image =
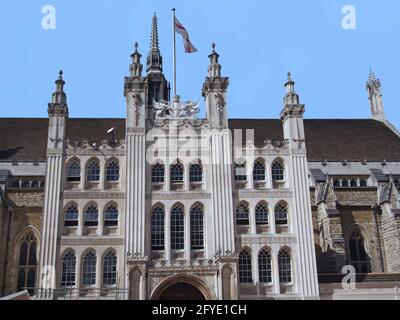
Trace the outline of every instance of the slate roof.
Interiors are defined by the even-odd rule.
[[[400,161],[400,138],[385,125],[378,121],[367,119],[360,120],[356,119],[304,119],[308,161],[321,161],[325,159],[329,161],[361,161],[365,159],[369,161]],[[48,118],[0,118],[0,160],[38,161],[45,160],[46,154],[48,123]],[[125,119],[73,118],[68,120],[66,135],[69,140],[88,140],[95,143],[107,139],[106,131],[114,126],[117,140],[125,137]],[[283,130],[281,121],[277,119],[229,119],[229,129],[255,129],[255,144],[261,146],[267,138],[273,141],[283,141]]]

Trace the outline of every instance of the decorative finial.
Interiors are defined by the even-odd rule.
[[[287,73],[288,81],[292,81],[291,76],[291,72],[290,71]]]
[[[215,53],[215,49],[216,45],[214,41],[212,44],[213,53],[214,51]]]
[[[62,75],[63,77],[63,72],[61,69],[59,72],[59,80],[62,80],[63,79]]]
[[[134,45],[135,51],[136,54],[138,51],[138,42],[136,41]]]

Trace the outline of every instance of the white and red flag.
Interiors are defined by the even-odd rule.
[[[175,32],[179,33],[182,37],[184,42],[185,52],[188,53],[192,53],[197,52],[197,50],[191,42],[187,31],[184,27],[178,20],[175,16],[174,27],[175,25]]]

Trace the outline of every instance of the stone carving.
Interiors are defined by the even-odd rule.
[[[200,110],[199,105],[198,107],[199,101],[195,103],[190,101],[184,102],[180,102],[180,97],[175,95],[173,103],[169,103],[165,101],[158,102],[153,99],[153,109],[155,113],[157,118],[177,119],[182,118],[196,119],[198,114]]]
[[[135,110],[135,126],[137,126],[139,125],[140,115],[140,108],[143,104],[143,101],[140,94],[138,93],[132,95],[133,106]]]

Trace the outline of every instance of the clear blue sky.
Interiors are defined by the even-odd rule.
[[[47,117],[47,107],[59,69],[63,68],[71,117],[124,117],[123,77],[128,74],[133,44],[137,39],[144,59],[148,52],[152,12],[158,12],[160,45],[164,61],[164,72],[168,80],[172,80],[172,33],[171,8],[176,7],[179,20],[188,30],[192,41],[199,51],[195,54],[184,54],[182,43],[178,37],[178,93],[185,99],[200,99],[202,84],[206,75],[211,42],[216,41],[224,76],[230,76],[229,101],[229,113],[231,118],[277,118],[281,109],[287,70],[291,70],[297,91],[306,107],[306,118],[370,118],[370,112],[365,86],[370,66],[374,69],[382,82],[386,115],[396,126],[400,127],[399,110],[400,4],[399,0],[303,0],[270,1],[260,0],[178,0],[174,1],[158,0],[82,0],[2,0],[0,6],[1,13],[0,26],[0,117]],[[57,11],[56,30],[44,30],[41,25],[42,7],[47,4],[54,5]],[[342,6],[352,4],[356,10],[356,30],[342,29]]]

